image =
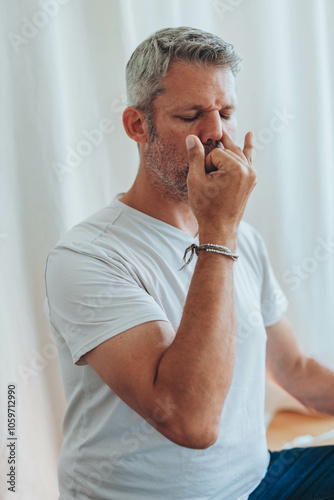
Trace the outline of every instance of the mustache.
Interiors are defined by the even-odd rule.
[[[203,145],[205,150],[205,156],[208,156],[213,150],[217,148],[220,149],[224,150],[225,149],[221,141],[217,141],[213,144],[207,145]]]

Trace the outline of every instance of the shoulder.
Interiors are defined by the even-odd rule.
[[[113,229],[119,226],[119,220],[122,215],[122,209],[117,206],[113,200],[109,205],[95,212],[80,222],[75,225],[63,235],[49,253],[47,261],[49,263],[61,260],[64,264],[73,254],[105,260],[116,246],[113,242],[117,237],[117,230]],[[108,246],[105,242],[108,241]],[[123,220],[123,226],[125,225]]]
[[[74,286],[78,280],[83,281],[87,279],[93,279],[94,274],[107,277],[113,266],[121,268],[119,252],[116,251],[117,246],[116,242],[117,238],[109,228],[117,221],[122,212],[113,206],[108,206],[91,215],[70,229],[56,244],[49,253],[46,262],[46,267],[45,278],[48,285],[54,284],[63,285],[70,282]]]

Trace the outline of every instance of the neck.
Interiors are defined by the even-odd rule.
[[[121,197],[120,201],[133,208],[146,214],[169,224],[177,228],[194,237],[198,234],[198,224],[189,204],[187,195],[180,199],[174,199],[159,187],[155,185],[150,178],[146,170],[140,167],[134,183],[128,192]]]

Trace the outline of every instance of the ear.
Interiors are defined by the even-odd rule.
[[[129,137],[138,143],[144,143],[148,142],[148,128],[144,113],[136,108],[134,107],[127,107],[123,113],[123,125],[126,132]]]

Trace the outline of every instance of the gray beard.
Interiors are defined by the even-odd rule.
[[[153,141],[150,142],[145,154],[145,162],[147,170],[150,172],[152,183],[164,198],[177,201],[184,201],[188,200],[187,176],[189,169],[188,156],[182,157],[173,144],[164,144],[159,135],[155,133]],[[222,147],[217,142],[215,145],[205,146],[205,157],[216,147]]]
[[[150,143],[149,147],[145,154],[145,162],[147,170],[149,171],[152,183],[158,190],[165,199],[169,199],[177,201],[186,201],[188,198],[187,177],[189,168],[188,158],[181,157],[173,145],[167,145],[162,143],[159,137],[156,137],[154,141]]]

